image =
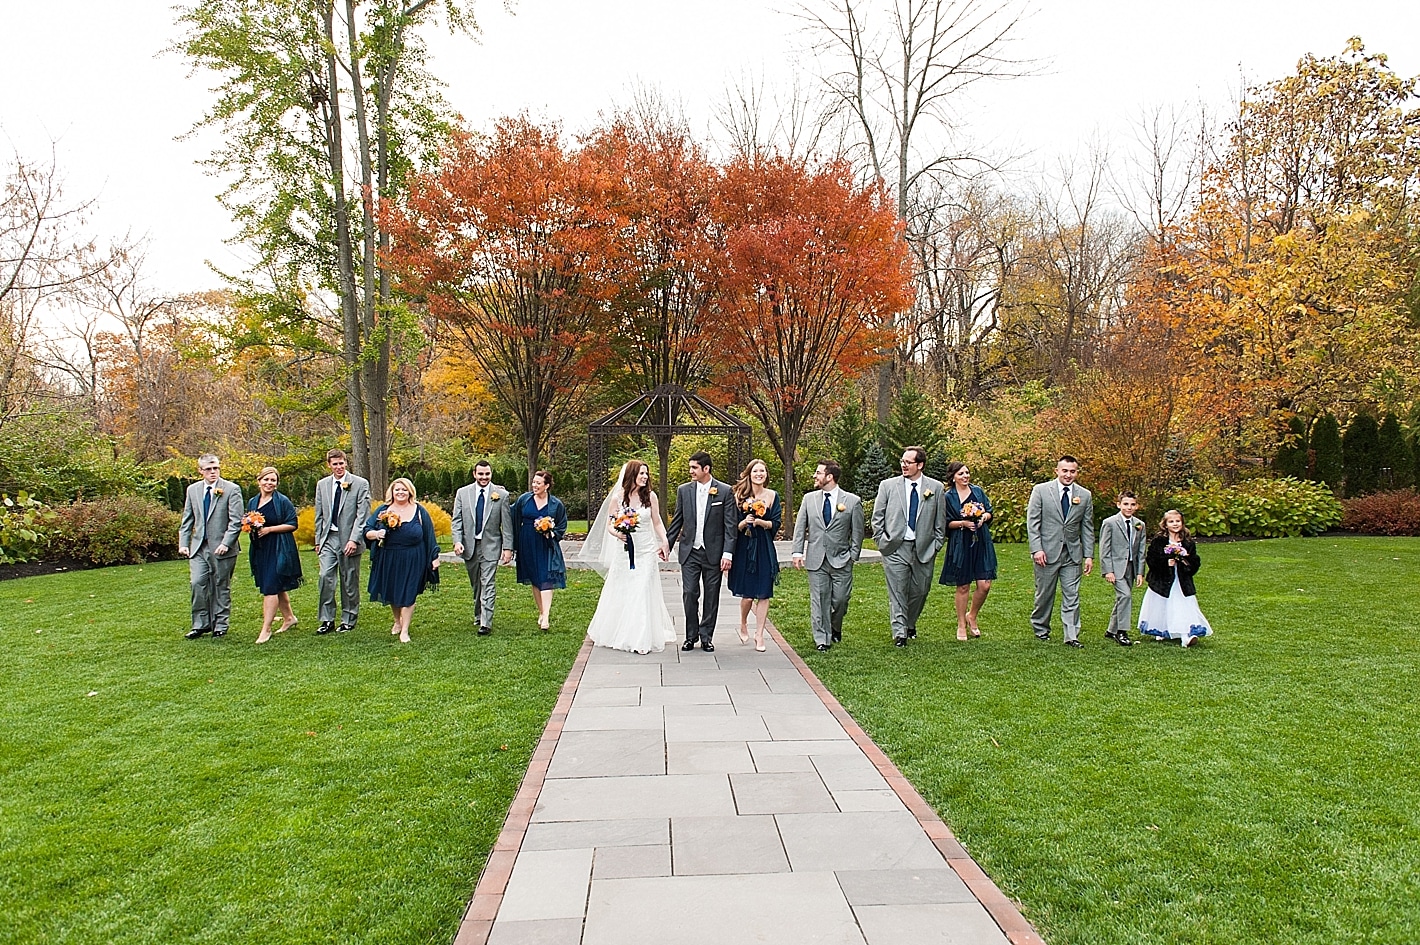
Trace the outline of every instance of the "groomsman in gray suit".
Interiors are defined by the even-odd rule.
[[[220,477],[220,460],[210,452],[199,457],[197,462],[203,478],[187,488],[178,537],[179,553],[189,559],[192,625],[185,638],[195,639],[209,632],[215,637],[224,636],[228,631],[231,607],[230,583],[240,550],[239,543],[244,506],[242,492],[237,484]]]
[[[1144,524],[1136,515],[1138,504],[1136,495],[1131,491],[1122,491],[1117,501],[1118,513],[1107,518],[1102,522],[1100,532],[1100,566],[1104,579],[1112,584],[1116,591],[1115,603],[1105,635],[1122,646],[1132,646],[1134,641],[1127,635],[1132,615],[1132,589],[1143,585],[1146,541]]]
[[[1074,456],[1064,455],[1057,463],[1055,480],[1035,486],[1029,500],[1027,514],[1027,535],[1034,566],[1035,597],[1031,620],[1035,635],[1042,640],[1049,640],[1051,615],[1058,586],[1062,593],[1061,616],[1066,645],[1075,648],[1083,647],[1078,638],[1080,623],[1078,594],[1082,575],[1088,576],[1093,569],[1094,531],[1092,494],[1075,483],[1080,466]]]
[[[508,565],[512,559],[513,534],[508,490],[492,482],[492,467],[485,459],[475,465],[474,482],[459,489],[456,494],[452,514],[453,552],[463,558],[472,585],[479,636],[491,634],[496,595],[496,573],[499,564]]]
[[[332,474],[317,481],[315,502],[315,548],[319,557],[318,597],[319,607],[317,634],[344,633],[354,628],[360,607],[360,557],[365,547],[364,525],[370,513],[370,488],[367,480],[347,471],[347,456],[339,448],[327,452],[327,462]],[[337,627],[335,597],[337,577],[341,596],[340,622]]]
[[[852,591],[854,568],[861,554],[864,531],[864,517],[860,497],[840,489],[837,481],[842,469],[835,461],[829,460],[819,463],[814,474],[816,490],[805,493],[795,523],[792,557],[795,568],[808,568],[811,627],[817,650],[826,651],[842,638],[842,626]]]
[[[927,453],[921,446],[908,446],[900,459],[902,476],[884,480],[880,485],[872,511],[872,528],[877,548],[882,554],[888,593],[893,644],[900,647],[916,636],[918,619],[924,607],[934,574],[935,557],[945,541],[947,520],[942,482],[923,475]]]
[[[714,478],[711,469],[711,456],[699,451],[689,458],[690,482],[678,486],[676,507],[667,531],[667,544],[672,547],[680,539],[679,555],[687,636],[681,650],[692,651],[698,639],[704,652],[714,652],[713,635],[718,614],[721,576],[730,569],[737,535],[738,510],[729,485]]]

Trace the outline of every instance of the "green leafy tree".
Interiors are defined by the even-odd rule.
[[[424,70],[425,47],[416,30],[442,9],[451,28],[468,31],[477,27],[453,0],[306,0],[205,0],[179,10],[178,23],[187,31],[175,46],[194,66],[217,75],[216,101],[197,126],[221,132],[221,142],[206,163],[230,182],[220,198],[240,225],[239,239],[255,251],[267,282],[234,279],[265,326],[297,352],[323,351],[340,368],[325,382],[344,390],[354,468],[382,492],[388,480],[392,433],[390,415],[392,355],[418,345],[409,315],[392,302],[390,277],[381,258],[390,238],[377,221],[377,207],[400,196],[408,170],[430,155],[448,129],[435,79]],[[331,399],[318,382],[314,402],[325,407]]]
[[[1380,475],[1379,488],[1384,489],[1400,489],[1412,487],[1414,480],[1414,463],[1412,454],[1396,415],[1388,412],[1378,428],[1377,465]]]
[[[1335,491],[1339,491],[1344,474],[1343,455],[1339,425],[1333,415],[1328,412],[1321,415],[1314,424],[1311,437],[1311,448],[1313,456],[1312,477],[1315,481],[1324,482]]]
[[[1342,439],[1342,452],[1345,477],[1345,495],[1351,498],[1376,492],[1379,485],[1379,443],[1378,426],[1374,418],[1367,414],[1359,414],[1352,419]]]
[[[1308,472],[1308,453],[1305,424],[1300,417],[1294,415],[1288,422],[1288,430],[1277,450],[1273,462],[1274,471],[1283,476],[1306,480]]]
[[[844,406],[826,427],[825,434],[830,457],[839,463],[842,469],[842,487],[857,494],[860,484],[858,474],[863,467],[868,450],[874,445],[874,424],[870,422],[863,408],[860,398],[855,394],[848,399]]]

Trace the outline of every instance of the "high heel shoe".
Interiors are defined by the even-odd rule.
[[[967,623],[971,637],[974,638],[978,638],[982,635],[978,624],[974,619],[968,618]]]
[[[540,614],[538,620],[538,626],[543,630],[549,630],[549,616],[544,614]]]
[[[742,645],[750,643],[750,635],[746,625],[742,624],[738,629],[739,640]]]
[[[958,626],[956,634],[956,640],[964,642],[968,640],[967,631],[965,626]]]
[[[277,634],[286,632],[289,629],[296,627],[299,621],[295,618],[294,618],[288,622],[284,622],[273,632]]]
[[[257,644],[262,644],[268,641],[272,637],[272,632],[269,627],[262,630],[255,642]]]

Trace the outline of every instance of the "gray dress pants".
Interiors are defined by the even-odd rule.
[[[338,580],[341,602],[340,622],[353,627],[357,621],[360,604],[360,565],[362,553],[348,556],[344,554],[345,541],[335,532],[329,532],[322,541],[319,550],[319,573],[318,584],[319,604],[318,621],[324,623],[336,621],[336,588]]]

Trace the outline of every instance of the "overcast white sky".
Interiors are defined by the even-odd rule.
[[[205,263],[240,269],[242,256],[224,243],[234,227],[214,196],[222,187],[197,164],[207,151],[201,139],[176,141],[201,115],[209,98],[207,76],[190,77],[181,57],[159,53],[177,37],[172,6],[160,0],[0,0],[5,41],[0,63],[0,135],[27,157],[44,157],[53,137],[71,197],[98,197],[93,229],[100,238],[145,234],[150,238],[149,265],[154,286],[173,291],[214,287],[219,281]],[[1038,0],[1020,32],[1022,54],[1042,61],[1041,74],[980,89],[962,115],[970,138],[1044,166],[1093,142],[1122,142],[1142,109],[1155,105],[1204,101],[1221,110],[1239,84],[1284,76],[1303,53],[1339,54],[1349,36],[1361,35],[1371,50],[1390,53],[1392,66],[1404,76],[1420,73],[1420,5],[1411,1],[1202,0],[1170,5],[1128,0]],[[518,0],[511,16],[500,3],[481,0],[475,9],[483,30],[479,40],[433,36],[433,70],[447,82],[446,96],[475,128],[523,108],[574,131],[593,123],[599,111],[628,102],[637,84],[658,87],[666,97],[680,100],[696,127],[708,130],[710,110],[731,80],[750,71],[776,82],[813,70],[799,52],[806,42],[787,0]]]

